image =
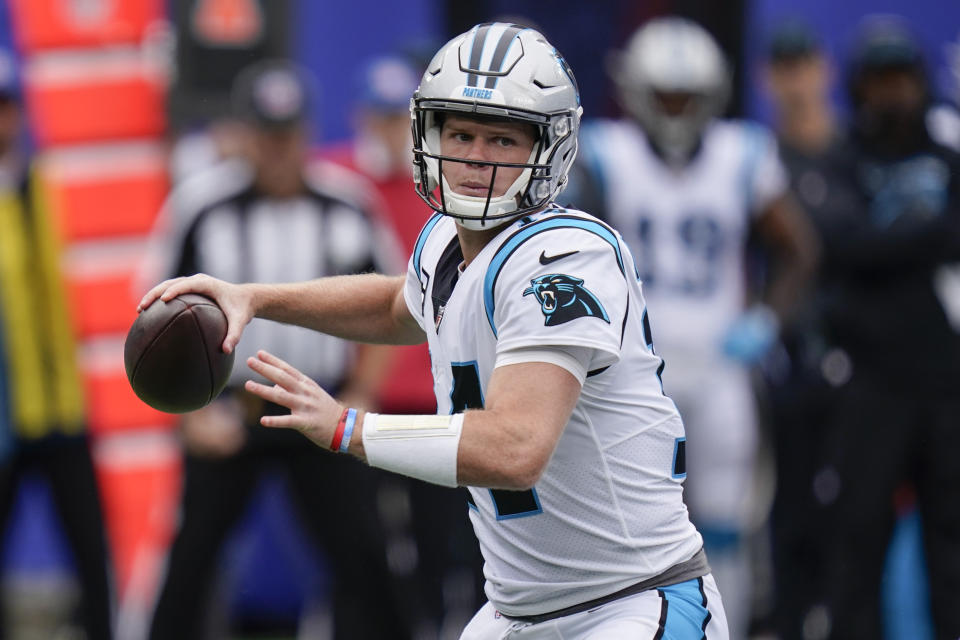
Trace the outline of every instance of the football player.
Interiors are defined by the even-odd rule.
[[[193,290],[215,298],[229,318],[225,349],[233,349],[244,326],[255,316],[301,325],[357,341],[429,344],[439,415],[406,416],[369,413],[342,406],[295,368],[263,351],[247,363],[274,384],[246,383],[249,392],[291,408],[290,415],[263,417],[264,426],[297,428],[318,445],[357,456],[374,466],[442,485],[470,487],[470,515],[485,561],[487,600],[462,634],[463,639],[686,637],[727,638],[725,615],[697,532],[681,499],[686,457],[684,428],[673,402],[663,393],[643,298],[631,252],[615,230],[586,213],[558,208],[552,201],[563,188],[576,154],[581,108],[573,74],[561,55],[536,31],[511,23],[480,24],[443,46],[427,68],[412,102],[416,190],[437,213],[424,225],[404,276],[360,275],[283,285],[229,284],[203,275],[161,283],[145,296],[140,307]]]
[[[759,125],[720,120],[730,89],[730,74],[719,46],[701,26],[683,18],[667,17],[646,22],[630,39],[625,50],[611,56],[611,75],[628,118],[585,124],[572,199],[620,230],[635,256],[660,354],[665,361],[664,387],[677,403],[689,432],[686,501],[704,539],[727,611],[731,637],[745,638],[751,582],[743,536],[757,506],[752,487],[757,449],[757,419],[748,366],[764,356],[777,338],[778,328],[812,269],[816,238],[786,195],[787,181],[773,136]],[[776,264],[764,298],[748,304],[746,247],[753,232]]]

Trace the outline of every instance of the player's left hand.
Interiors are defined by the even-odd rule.
[[[775,314],[770,308],[763,305],[755,305],[741,315],[728,330],[723,340],[722,347],[724,354],[734,360],[748,364],[754,364],[766,355],[775,343],[779,332],[779,322]]]
[[[278,357],[262,350],[257,352],[257,356],[248,358],[247,366],[274,384],[270,386],[251,380],[245,382],[245,389],[263,399],[288,408],[292,412],[288,415],[262,416],[260,422],[263,426],[290,428],[298,430],[319,446],[329,449],[340,417],[345,409],[312,379]]]

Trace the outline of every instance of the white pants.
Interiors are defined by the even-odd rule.
[[[747,369],[728,360],[704,358],[694,361],[675,358],[668,361],[664,376],[664,388],[675,401],[681,413],[687,437],[686,453],[687,475],[684,485],[684,498],[696,526],[703,536],[708,559],[724,598],[730,636],[734,640],[746,639],[751,612],[752,586],[750,558],[742,537],[757,509],[754,487],[758,436],[755,400]]]
[[[728,640],[727,623],[720,596],[712,576],[708,574],[704,577],[622,598],[589,610],[534,624],[510,620],[502,615],[489,603],[480,609],[462,633],[459,640],[626,640],[630,639],[695,640]]]

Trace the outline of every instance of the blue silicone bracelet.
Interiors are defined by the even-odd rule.
[[[347,416],[343,435],[339,449],[339,452],[347,453],[350,441],[356,422],[357,414],[357,410],[351,407],[347,412]]]

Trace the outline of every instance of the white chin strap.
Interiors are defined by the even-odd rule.
[[[488,207],[486,196],[468,196],[455,193],[449,185],[445,177],[442,177],[442,186],[446,211],[454,216],[457,223],[465,229],[476,230],[482,230],[497,226],[505,222],[508,218],[500,217],[517,210],[518,206],[516,195],[527,182],[531,173],[532,169],[525,169],[511,185],[502,196],[490,198]],[[484,208],[488,217],[484,218]]]

